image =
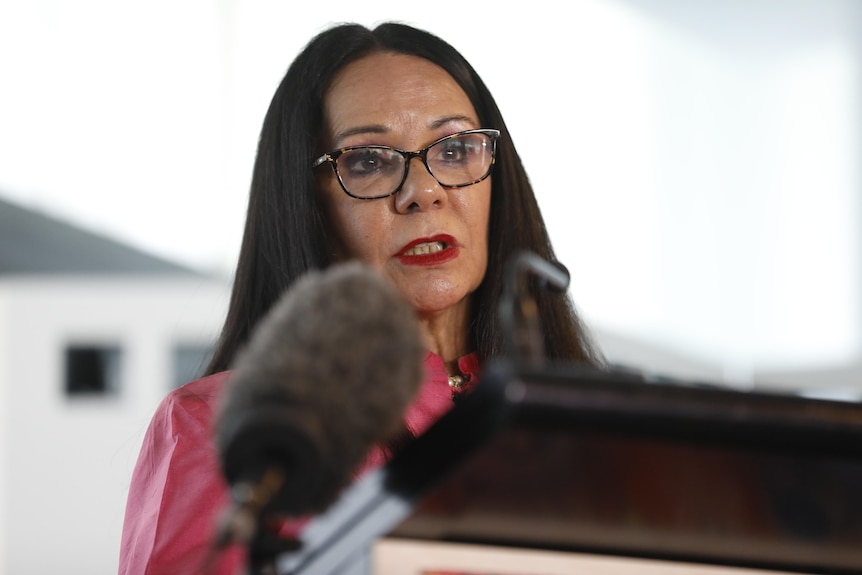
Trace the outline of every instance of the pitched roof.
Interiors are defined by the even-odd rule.
[[[197,271],[155,256],[42,213],[13,204],[0,198],[0,275],[19,274],[116,274],[137,273],[199,275]]]

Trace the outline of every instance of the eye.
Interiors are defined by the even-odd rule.
[[[343,177],[358,178],[362,177],[385,176],[400,172],[403,159],[399,153],[387,148],[358,148],[346,151],[338,159],[337,167]]]
[[[451,163],[458,163],[466,160],[469,152],[466,142],[461,138],[452,138],[439,143],[432,149],[433,155],[432,160],[440,162]]]
[[[482,134],[471,133],[457,136],[442,141],[429,150],[429,160],[434,162],[450,164],[456,164],[467,163],[484,156],[487,142],[487,138]]]

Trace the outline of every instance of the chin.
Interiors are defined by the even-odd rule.
[[[419,315],[444,313],[448,311],[460,311],[466,309],[468,301],[468,292],[445,292],[443,293],[435,292],[433,293],[410,294],[407,298]]]

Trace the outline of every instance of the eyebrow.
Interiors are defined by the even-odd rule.
[[[340,147],[344,140],[349,137],[362,134],[387,134],[390,130],[386,127],[379,124],[359,126],[342,131],[337,134],[334,140],[336,147]],[[469,124],[474,128],[479,127],[474,119],[468,116],[462,115],[453,115],[440,118],[436,120],[429,125],[430,129],[435,130],[440,128],[451,122],[465,122]]]
[[[366,125],[364,126],[359,126],[345,130],[336,134],[334,141],[336,146],[340,147],[344,139],[355,135],[364,134],[384,134],[388,132],[388,130],[385,126],[379,125]]]
[[[471,117],[463,115],[455,115],[446,117],[437,120],[430,125],[431,129],[436,129],[441,127],[451,122],[455,122],[459,121],[468,123],[474,128],[478,128],[477,123]]]

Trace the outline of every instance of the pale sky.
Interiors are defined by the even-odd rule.
[[[459,3],[456,12],[425,3],[396,3],[369,17],[367,3],[335,1],[296,10],[293,3],[277,1],[118,1],[0,0],[0,195],[190,266],[231,272],[238,251],[256,139],[271,95],[296,52],[334,19],[371,24],[386,19],[412,23],[444,37],[468,58],[493,91],[533,182],[559,255],[573,273],[572,296],[589,321],[608,329],[652,339],[719,362],[742,372],[756,364],[835,362],[859,356],[862,348],[860,297],[860,132],[862,4],[851,0],[748,0],[744,1],[580,0],[567,3],[540,0],[489,12],[488,3]]]

